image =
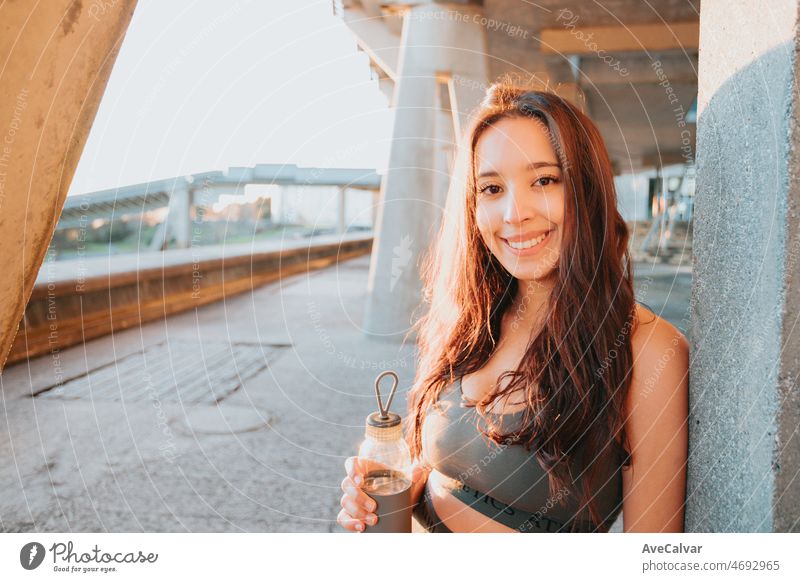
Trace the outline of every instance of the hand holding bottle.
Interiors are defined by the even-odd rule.
[[[375,392],[379,410],[368,415],[365,424],[365,437],[359,448],[357,456],[346,459],[345,466],[348,474],[342,483],[343,495],[340,502],[342,510],[336,520],[345,528],[352,531],[379,533],[411,533],[413,508],[419,496],[419,473],[415,481],[414,469],[409,448],[403,436],[402,419],[398,414],[388,411],[398,384],[398,375],[392,371],[385,371],[379,375],[375,382]],[[384,405],[380,391],[380,379],[390,375],[394,380],[387,403]]]
[[[343,493],[340,503],[342,508],[337,517],[337,522],[346,530],[356,532],[364,532],[367,525],[371,526],[377,524],[377,516],[374,512],[378,506],[375,499],[364,492],[365,476],[371,472],[385,470],[385,466],[370,459],[352,456],[345,460],[346,475],[341,484]],[[410,502],[413,507],[418,501],[430,471],[430,467],[417,462],[413,467],[411,473],[412,484],[411,485]]]

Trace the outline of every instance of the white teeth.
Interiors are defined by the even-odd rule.
[[[528,241],[518,242],[513,242],[507,241],[510,246],[515,249],[520,250],[529,248],[538,244],[544,240],[549,233],[546,233],[535,239],[532,239]]]

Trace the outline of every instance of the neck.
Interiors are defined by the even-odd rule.
[[[510,308],[507,313],[516,320],[529,322],[537,320],[540,316],[554,287],[554,280],[533,280],[519,280],[517,292]]]

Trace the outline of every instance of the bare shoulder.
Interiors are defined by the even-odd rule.
[[[637,321],[632,333],[633,373],[625,407],[626,434],[632,457],[632,471],[623,472],[624,502],[623,511],[625,532],[683,532],[683,506],[685,498],[685,475],[688,452],[688,393],[690,348],[688,340],[675,326],[646,308],[637,305]]]
[[[677,352],[688,353],[690,348],[688,340],[680,330],[667,320],[657,315],[645,307],[636,303],[636,323],[631,339],[635,367],[646,368],[666,355],[673,355]]]
[[[683,333],[672,324],[644,307],[637,305],[637,324],[634,328],[631,339],[633,366],[631,383],[626,402],[628,425],[643,434],[664,423],[667,416],[676,422],[684,422],[688,409],[688,392],[690,345]]]
[[[627,423],[629,427],[645,427],[650,426],[665,414],[683,415],[687,407],[690,345],[683,333],[670,322],[637,303],[636,308],[636,321],[631,335],[632,363],[631,382],[625,403]]]

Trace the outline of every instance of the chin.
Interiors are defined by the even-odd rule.
[[[555,276],[555,270],[551,269],[543,273],[537,271],[523,270],[512,274],[515,278],[521,281],[528,281],[551,282]]]
[[[550,279],[555,275],[556,269],[550,265],[526,265],[523,267],[518,264],[504,264],[506,271],[513,276],[513,277],[522,281],[527,280],[538,280],[542,281]]]

